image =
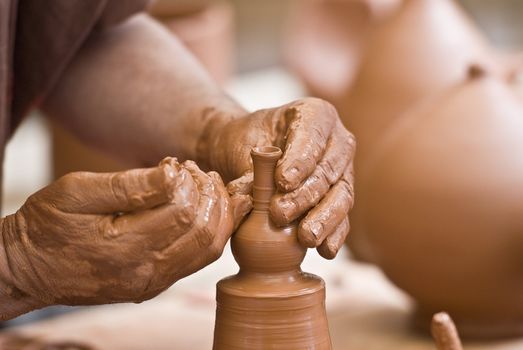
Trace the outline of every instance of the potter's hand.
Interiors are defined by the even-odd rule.
[[[276,169],[276,182],[280,193],[275,196],[271,204],[272,219],[278,224],[282,225],[301,218],[298,234],[299,241],[306,247],[317,247],[320,254],[326,258],[333,258],[343,243],[349,230],[348,214],[353,204],[353,159],[355,148],[355,140],[351,133],[346,130],[339,119],[334,107],[321,99],[307,98],[276,108],[258,111],[249,115],[228,121],[224,118],[210,123],[200,145],[200,151],[208,155],[207,163],[210,168],[217,171],[227,180],[234,180],[228,184],[229,193],[250,193],[252,182],[252,165],[250,159],[250,151],[252,147],[269,145],[278,146],[285,151]]]
[[[2,273],[0,282],[11,287],[9,295],[13,298],[23,298],[35,308],[55,304],[95,304],[146,300],[160,293],[176,281],[202,268],[219,257],[235,225],[250,209],[250,199],[240,195],[230,197],[218,173],[204,173],[192,162],[178,163],[176,159],[166,158],[158,167],[103,174],[82,172],[68,174],[30,197],[17,213],[5,218],[2,223],[3,242],[9,273]],[[4,318],[10,313],[0,311]]]

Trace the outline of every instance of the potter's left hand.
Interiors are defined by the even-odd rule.
[[[281,147],[284,153],[277,166],[275,177],[279,192],[273,199],[271,205],[271,214],[273,221],[279,225],[284,225],[301,218],[298,233],[298,238],[301,244],[307,247],[318,247],[319,254],[328,259],[334,258],[344,241],[349,231],[349,223],[348,214],[353,205],[353,159],[355,148],[355,140],[352,134],[344,128],[333,106],[325,101],[314,98],[305,98],[280,107],[258,111],[243,117],[227,120],[226,117],[210,123],[200,150],[206,153],[208,166],[217,171],[227,180],[232,180],[227,187],[230,193],[250,193],[252,185],[252,165],[249,151],[254,147],[271,145]]]

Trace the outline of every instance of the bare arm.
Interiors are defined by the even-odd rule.
[[[249,194],[252,182],[250,151],[251,147],[269,145],[282,147],[284,154],[276,169],[276,180],[281,195],[275,196],[271,211],[275,222],[283,225],[303,217],[299,232],[300,243],[308,247],[316,247],[324,257],[333,258],[341,247],[350,227],[347,215],[353,204],[353,185],[352,164],[355,148],[355,139],[343,126],[334,108],[325,101],[310,98],[297,101],[278,107],[249,113],[232,100],[214,83],[186,50],[164,29],[147,15],[139,15],[118,26],[90,38],[45,104],[44,110],[67,126],[80,137],[92,145],[131,161],[138,166],[154,164],[165,156],[177,156],[180,160],[193,159],[205,170],[216,170],[228,184],[229,194]]]
[[[196,145],[207,122],[218,114],[241,115],[247,113],[235,103],[215,84],[187,50],[167,31],[147,15],[138,15],[120,25],[93,35],[83,47],[49,97],[43,107],[44,112],[61,123],[88,144],[108,152],[137,166],[154,164],[166,156],[176,156],[181,160],[196,159]]]

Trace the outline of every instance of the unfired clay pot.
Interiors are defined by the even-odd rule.
[[[207,0],[187,1],[160,0],[154,3],[149,12],[178,37],[203,65],[214,79],[221,84],[225,83],[232,75],[234,66],[234,9],[229,1],[211,1]]]
[[[383,23],[373,32],[370,39],[351,93],[335,103],[347,128],[356,135],[358,142],[358,157],[360,162],[372,145],[386,128],[392,124],[399,114],[419,99],[445,88],[463,78],[469,65],[473,63],[493,64],[488,44],[475,26],[453,0],[405,0],[398,12]]]
[[[251,152],[254,170],[253,193],[254,209],[234,235],[231,241],[231,245],[234,256],[240,267],[239,274],[220,280],[217,285],[217,307],[213,350],[278,349],[284,350],[305,349],[330,350],[331,344],[325,307],[325,285],[322,279],[302,271],[300,265],[306,253],[305,248],[297,241],[297,222],[279,228],[271,221],[269,211],[270,201],[276,190],[274,176],[276,164],[282,154],[281,149],[274,147],[254,148]]]
[[[365,163],[372,148],[379,143],[384,132],[395,123],[398,117],[409,107],[423,98],[442,90],[463,79],[470,64],[483,62],[485,66],[493,67],[496,62],[485,39],[459,6],[452,0],[404,0],[398,11],[378,26],[371,36],[357,76],[351,91],[341,99],[334,102],[346,127],[353,132],[357,140],[357,152],[355,160],[356,188],[356,199],[362,195],[361,183],[361,168]],[[349,245],[355,256],[362,260],[373,261],[360,224],[358,198],[351,216],[351,234],[349,238]]]
[[[480,67],[473,67],[465,81],[448,89],[443,93],[414,107],[383,134],[380,143],[373,149],[365,166],[360,168],[358,187],[360,191],[358,199],[360,224],[365,233],[375,261],[392,281],[415,299],[418,305],[417,319],[420,325],[428,325],[430,316],[439,310],[446,310],[452,315],[463,336],[488,337],[523,335],[523,102],[508,82],[483,71]]]
[[[287,64],[304,82],[310,94],[331,101],[337,100],[346,95],[351,86],[359,66],[361,57],[371,28],[395,11],[401,0],[307,0],[295,2],[290,12],[288,27],[284,49],[284,56]]]

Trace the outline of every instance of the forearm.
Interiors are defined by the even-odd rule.
[[[43,105],[44,112],[58,121],[87,143],[133,163],[138,166],[154,164],[166,156],[175,156],[181,159],[198,159],[197,145],[209,121],[218,116],[228,118],[246,113],[241,107],[233,101],[215,84],[187,50],[162,27],[146,15],[139,15],[123,24],[93,36],[81,50]]]

